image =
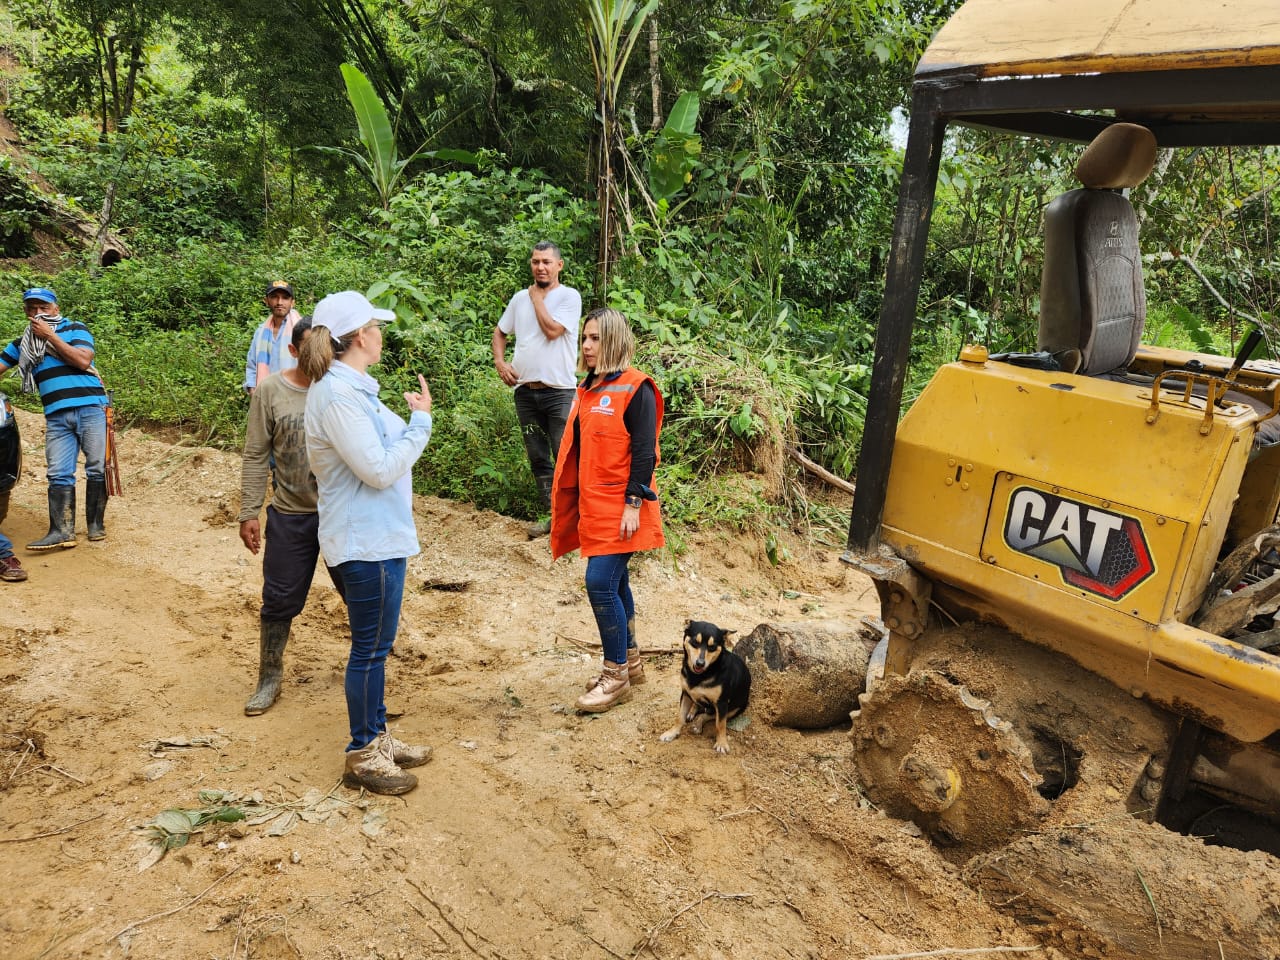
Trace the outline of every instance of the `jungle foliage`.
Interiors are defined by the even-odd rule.
[[[22,139],[22,155],[0,165],[0,239],[9,258],[31,254],[29,173],[129,238],[134,258],[103,271],[75,259],[0,260],[1,289],[52,282],[72,315],[90,322],[123,419],[179,425],[207,443],[238,444],[246,408],[239,381],[265,278],[288,276],[304,311],[330,291],[354,286],[397,312],[379,377],[392,398],[425,373],[437,402],[436,432],[417,478],[419,489],[528,517],[536,504],[508,393],[492,370],[488,337],[509,296],[528,283],[528,249],[541,238],[557,241],[567,257],[563,281],[628,313],[640,336],[640,365],[654,372],[668,400],[662,472],[668,514],[675,520],[758,525],[808,503],[784,452],[792,446],[844,477],[854,472],[900,167],[901,116],[915,59],[958,0],[718,0],[677,8],[652,0],[493,0],[301,0],[281,5],[183,0],[9,0],[0,3],[0,33],[5,35],[0,103]],[[1041,209],[1070,183],[1075,152],[964,130],[953,135],[944,164],[911,377],[917,387],[967,339],[998,349],[1033,349],[1038,306]],[[1274,153],[1206,151],[1162,161],[1135,197],[1151,257],[1149,340],[1227,350],[1244,320],[1268,322],[1276,254],[1270,233],[1271,195],[1280,173]],[[0,316],[0,335],[21,328],[17,310]]]

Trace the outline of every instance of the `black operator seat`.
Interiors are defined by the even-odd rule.
[[[1137,220],[1126,191],[1144,181],[1154,167],[1158,145],[1151,131],[1137,124],[1116,122],[1103,129],[1085,149],[1074,170],[1082,186],[1055,199],[1045,208],[1045,240],[1037,350],[1051,352],[1064,371],[1090,376],[1122,375],[1138,349],[1144,327],[1146,308]]]

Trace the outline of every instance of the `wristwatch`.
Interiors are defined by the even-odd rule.
[[[641,507],[643,501],[641,497],[632,495],[625,495],[624,500],[626,506],[636,508]]]

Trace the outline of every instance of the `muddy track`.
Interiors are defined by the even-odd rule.
[[[911,825],[880,815],[862,795],[853,773],[847,727],[805,734],[753,722],[730,735],[731,755],[715,757],[708,736],[658,743],[676,708],[678,667],[671,654],[649,658],[650,679],[629,703],[597,718],[577,717],[570,706],[596,661],[579,560],[551,563],[544,541],[527,541],[520,522],[443,501],[419,500],[417,514],[423,554],[411,561],[402,633],[390,665],[389,700],[403,735],[436,747],[417,790],[399,799],[363,797],[338,785],[346,724],[342,686],[346,647],[342,606],[321,574],[289,645],[282,700],[262,718],[241,714],[255,679],[258,569],[235,535],[239,459],[222,452],[179,447],[128,430],[121,440],[126,496],[109,505],[107,542],[23,558],[32,579],[0,589],[0,862],[8,884],[0,915],[5,958],[357,958],[860,957],[953,948],[1022,947],[1033,957],[1083,957],[1054,912],[1077,907],[1033,886],[1014,855],[987,866],[950,864]],[[685,618],[709,619],[746,633],[759,623],[821,617],[855,622],[875,604],[874,590],[825,551],[791,540],[792,560],[774,569],[750,538],[698,534],[682,556],[648,556],[633,568],[642,644],[674,649]],[[145,871],[142,827],[167,808],[197,808],[210,790],[229,791],[272,820],[208,824]],[[1138,860],[1162,910],[1189,863],[1205,885],[1280,872],[1263,854],[1239,855],[1222,875],[1217,858],[1164,860]],[[42,420],[22,414],[28,466],[4,529],[19,545],[44,533]],[[1224,942],[1228,958],[1256,956],[1280,911],[1262,878],[1229,902],[1238,932]],[[1122,855],[1147,856],[1128,834],[1096,841],[1114,847],[1115,875],[1137,888]],[[1135,938],[1144,933],[1142,904],[1129,897],[1122,913]],[[1118,933],[1097,946],[1103,956],[1139,955]]]

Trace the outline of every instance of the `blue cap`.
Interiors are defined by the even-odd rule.
[[[24,292],[22,297],[24,304],[28,301],[34,300],[57,304],[57,298],[54,292],[50,289],[46,287],[34,287],[28,289]]]

